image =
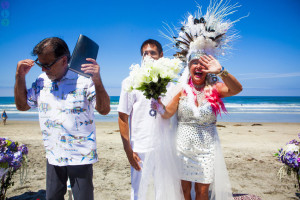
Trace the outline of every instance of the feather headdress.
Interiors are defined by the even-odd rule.
[[[242,17],[234,21],[227,20],[227,16],[236,12],[236,8],[240,7],[237,3],[229,6],[230,0],[211,0],[205,15],[202,14],[200,5],[197,5],[198,10],[195,15],[188,14],[186,19],[181,24],[181,28],[174,28],[175,32],[167,23],[166,25],[167,34],[160,32],[163,36],[172,41],[172,47],[180,50],[173,55],[188,63],[194,59],[200,59],[200,56],[205,55],[212,55],[216,57],[224,55],[227,50],[231,49],[231,42],[239,37],[232,29],[234,24],[244,17]],[[225,113],[226,110],[222,101],[217,92],[216,87],[217,77],[213,74],[206,75],[206,84],[203,90],[205,94],[205,97],[212,107],[213,112],[217,115],[222,109]],[[194,105],[195,95],[192,90],[194,84],[189,84],[190,76],[189,67],[185,67],[184,71],[178,81],[181,86],[187,94],[190,104],[193,105],[194,115],[198,117],[199,113],[198,108]],[[209,77],[215,77],[215,81],[209,81]]]
[[[186,21],[181,22],[182,26],[181,28],[175,28],[176,35],[170,26],[166,24],[165,30],[167,30],[168,34],[161,32],[163,36],[172,41],[174,47],[178,48],[180,51],[176,52],[175,56],[185,61],[190,60],[189,58],[193,53],[200,54],[204,54],[211,55],[215,56],[224,55],[225,51],[232,48],[230,44],[234,39],[238,38],[238,35],[232,31],[229,33],[228,31],[240,18],[234,21],[229,21],[226,17],[236,12],[236,8],[240,7],[237,3],[233,5],[229,5],[230,1],[224,0],[226,1],[221,0],[218,2],[215,0],[211,0],[205,15],[202,14],[200,5],[197,5],[198,11],[195,15],[188,14]]]

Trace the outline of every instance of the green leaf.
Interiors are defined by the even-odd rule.
[[[7,144],[7,146],[9,146],[13,143],[9,140],[5,140]]]

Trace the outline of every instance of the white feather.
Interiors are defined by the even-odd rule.
[[[174,43],[175,45],[177,41],[181,41],[186,43],[190,40],[187,34],[193,39],[188,46],[184,44],[180,43],[179,47],[181,51],[182,50],[188,50],[187,58],[191,53],[196,52],[201,52],[206,54],[210,54],[214,56],[224,55],[228,50],[232,49],[231,44],[239,36],[234,31],[230,31],[235,23],[241,19],[248,16],[248,15],[240,18],[234,21],[230,21],[226,18],[231,15],[237,11],[236,9],[240,7],[238,3],[231,5],[229,0],[211,0],[204,16],[201,10],[201,6],[197,4],[198,11],[193,15],[188,13],[185,19],[181,23],[185,30],[176,29],[178,37],[174,40],[175,35],[170,26],[166,25],[166,29],[170,36],[166,37],[166,33],[164,36]],[[194,24],[194,20],[197,19],[199,20],[204,17],[205,23],[198,23]]]

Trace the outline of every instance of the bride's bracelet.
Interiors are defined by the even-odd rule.
[[[224,77],[228,76],[228,72],[222,65],[222,67],[221,71],[216,75],[222,78],[222,76],[226,76]]]
[[[162,115],[165,113],[165,106],[158,103],[158,101],[154,99],[152,99],[151,102],[151,108],[157,110],[158,113]]]
[[[163,106],[160,104],[158,104],[158,106],[157,110],[159,114],[163,115],[165,112],[165,108],[164,104]]]

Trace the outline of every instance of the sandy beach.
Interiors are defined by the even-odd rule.
[[[273,155],[281,147],[287,142],[293,139],[298,139],[297,133],[300,133],[300,123],[236,123],[232,122],[228,123],[218,123],[218,129],[229,174],[232,186],[233,193],[244,194],[253,194],[259,196],[265,200],[276,200],[295,199],[295,192],[298,190],[295,188],[296,180],[294,177],[284,177],[281,182],[277,176],[278,169],[282,166]],[[94,189],[95,199],[110,199],[125,200],[130,199],[130,167],[123,149],[117,123],[115,122],[97,122],[97,140],[99,160],[94,166]],[[27,181],[21,187],[18,174],[14,177],[15,185],[8,190],[7,197],[15,197],[23,194],[26,192],[37,192],[41,190],[45,190],[45,170],[46,162],[43,144],[38,122],[8,121],[6,126],[0,125],[0,136],[9,138],[29,146],[28,166],[29,164]]]

